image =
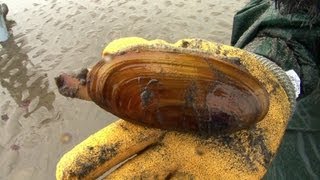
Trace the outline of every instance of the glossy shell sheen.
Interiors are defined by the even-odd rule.
[[[119,52],[110,56],[111,60],[109,62],[104,60],[99,62],[93,67],[88,76],[88,92],[93,101],[104,109],[123,119],[131,122],[153,127],[165,129],[189,131],[212,134],[220,132],[231,132],[237,130],[246,128],[263,119],[268,111],[269,103],[268,94],[265,89],[257,79],[253,77],[239,64],[220,58],[191,51],[187,51],[157,47],[136,47]]]

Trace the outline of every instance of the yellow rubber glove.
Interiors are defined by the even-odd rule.
[[[218,44],[202,40],[190,39],[185,39],[173,44],[169,44],[161,40],[147,41],[140,38],[125,38],[114,41],[107,46],[103,53],[103,57],[124,48],[139,44],[163,44],[178,47],[183,47],[203,50],[210,53],[225,57],[230,60],[236,59],[255,77],[265,86],[269,95],[269,110],[265,118],[250,129],[238,131],[231,134],[222,134],[209,137],[205,137],[192,133],[184,133],[144,127],[121,120],[109,125],[89,137],[64,155],[58,164],[56,174],[56,179],[94,179],[104,174],[106,179],[232,179],[261,179],[266,171],[276,153],[293,110],[295,101],[292,85],[286,77],[283,71],[276,66],[269,63],[263,58],[233,47]]]

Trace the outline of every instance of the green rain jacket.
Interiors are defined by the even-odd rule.
[[[294,69],[301,79],[301,93],[298,99],[296,110],[291,120],[290,120],[278,152],[267,172],[264,179],[320,179],[320,76],[320,17],[312,18],[304,13],[300,12],[284,15],[275,8],[275,4],[268,0],[250,0],[252,1],[235,15],[231,45],[242,48],[260,55],[264,56],[273,61],[286,70]]]

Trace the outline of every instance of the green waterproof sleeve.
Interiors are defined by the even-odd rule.
[[[295,113],[290,121],[284,138],[277,155],[267,173],[265,179],[320,179],[320,81],[319,69],[320,59],[320,17],[312,18],[303,11],[299,11],[294,13],[285,15],[279,12],[280,10],[276,9],[274,2],[267,0],[253,0],[235,15],[234,20],[233,33],[231,41],[232,45],[236,46],[266,57],[273,61],[286,70],[294,69],[301,79],[301,93],[298,99],[298,104]]]

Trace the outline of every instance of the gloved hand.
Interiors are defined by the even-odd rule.
[[[162,44],[177,47],[189,48],[195,50],[199,49],[223,58],[227,61],[236,61],[263,84],[269,94],[269,109],[264,119],[250,128],[232,133],[223,133],[210,136],[203,136],[196,133],[186,133],[156,129],[145,127],[120,120],[102,129],[85,140],[63,156],[57,166],[56,179],[94,179],[107,172],[106,179],[165,179],[178,178],[191,179],[195,178],[200,179],[261,179],[266,171],[277,151],[289,119],[294,108],[295,98],[292,85],[282,70],[274,64],[260,57],[239,49],[202,40],[190,39],[181,40],[174,44],[169,44],[161,40],[149,41],[139,38],[125,38],[110,43],[104,51],[103,55],[112,54],[124,48],[139,44]],[[63,75],[56,81],[61,93],[68,96],[91,100],[86,91],[80,77]]]

